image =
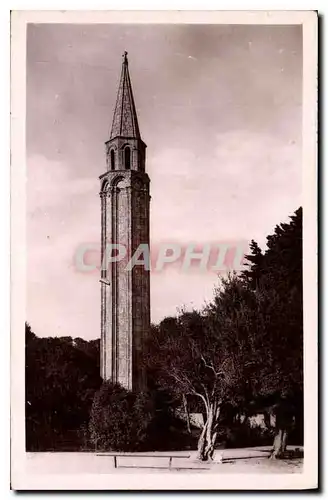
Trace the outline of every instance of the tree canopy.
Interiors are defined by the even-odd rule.
[[[79,440],[78,434],[82,426],[87,425],[91,406],[95,392],[101,384],[99,365],[99,340],[87,342],[81,339],[73,339],[69,337],[47,338],[39,338],[32,331],[30,325],[26,324],[26,444],[28,450],[43,450],[69,447]]]

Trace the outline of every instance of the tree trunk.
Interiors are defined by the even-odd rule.
[[[185,394],[184,393],[182,397],[183,399],[183,403],[185,416],[187,424],[187,429],[189,434],[191,434],[190,416],[189,413],[188,408],[187,399]]]
[[[276,432],[274,440],[272,454],[271,452],[270,458],[274,459],[278,459],[283,457],[286,451],[287,443],[288,432],[290,429],[292,418],[293,415],[288,401],[282,400],[276,409],[275,416],[276,414]]]
[[[273,445],[273,449],[270,456],[271,459],[277,459],[282,458],[286,450],[287,442],[287,429],[279,428],[275,436]]]
[[[263,412],[264,418],[264,422],[267,430],[270,430],[271,428],[270,414],[266,411]]]
[[[202,457],[204,457],[205,445],[206,447],[205,439],[207,427],[207,422],[208,424],[207,420],[204,425],[200,436],[198,442],[198,449],[197,458],[200,460],[206,460]]]
[[[216,439],[217,435],[217,429],[219,413],[219,406],[214,404],[210,404],[208,410],[207,420],[204,425],[203,429],[198,442],[198,453],[197,458],[202,461],[213,460],[215,448]]]

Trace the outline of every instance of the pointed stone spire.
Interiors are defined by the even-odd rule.
[[[112,124],[110,139],[117,137],[126,137],[140,139],[140,134],[132,89],[128,66],[127,52],[124,52],[123,57],[121,76]]]

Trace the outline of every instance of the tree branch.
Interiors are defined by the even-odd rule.
[[[209,415],[209,406],[205,398],[202,394],[195,391],[194,390],[193,394],[199,397],[203,400],[206,410],[207,416]]]
[[[204,363],[205,367],[206,367],[212,370],[215,376],[218,377],[220,375],[224,375],[224,372],[220,370],[221,371],[216,371],[214,367],[212,361],[211,364],[206,363],[206,361],[203,355],[200,355],[201,358]]]

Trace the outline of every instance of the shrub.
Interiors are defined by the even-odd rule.
[[[100,389],[95,395],[92,406],[89,427],[91,441],[97,450],[104,451],[138,451],[146,449],[150,430],[155,417],[155,409],[153,401],[147,393],[133,393],[128,391],[119,385],[105,382]]]
[[[263,428],[256,426],[252,427],[247,420],[245,423],[240,423],[233,425],[226,425],[219,430],[218,442],[223,442],[226,448],[237,448],[259,446],[268,446],[272,445],[273,433],[272,429]]]

